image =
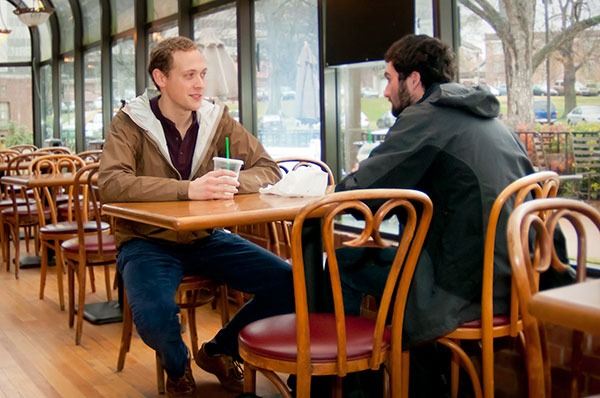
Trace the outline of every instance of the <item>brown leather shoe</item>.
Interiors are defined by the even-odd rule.
[[[197,398],[196,384],[193,377],[190,364],[190,360],[187,361],[186,369],[184,374],[181,378],[174,380],[169,377],[167,380],[166,388],[167,390],[167,398]]]
[[[209,356],[205,350],[205,344],[202,344],[195,357],[195,361],[199,367],[207,372],[215,375],[226,390],[239,393],[243,392],[243,369],[241,363],[235,360],[230,356],[222,354],[214,356]]]

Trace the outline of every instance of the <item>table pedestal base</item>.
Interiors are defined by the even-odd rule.
[[[118,300],[114,300],[109,302],[99,302],[86,304],[84,308],[84,319],[93,324],[99,325],[111,323],[122,322],[122,312]],[[78,306],[75,306],[75,312],[78,312]]]

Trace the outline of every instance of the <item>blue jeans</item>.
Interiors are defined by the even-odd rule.
[[[226,354],[238,358],[238,333],[247,324],[266,317],[293,312],[294,308],[293,287],[291,266],[272,253],[236,235],[216,230],[211,236],[190,244],[162,244],[141,239],[133,239],[122,244],[119,248],[117,267],[123,278],[137,331],[144,342],[157,352],[166,371],[173,378],[181,377],[184,373],[189,351],[182,339],[178,318],[179,308],[173,299],[183,275],[203,274],[242,292],[255,294],[215,337],[215,341]]]

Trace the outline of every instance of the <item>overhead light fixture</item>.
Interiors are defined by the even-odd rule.
[[[21,0],[14,11],[14,12],[22,22],[26,25],[30,27],[35,27],[46,22],[50,16],[54,11],[53,7],[45,6],[40,0],[34,0],[33,7],[28,7]]]
[[[0,21],[2,24],[2,26],[0,28],[0,42],[6,41],[8,34],[10,34],[12,30],[8,28],[7,27],[5,23],[2,15],[0,11]]]

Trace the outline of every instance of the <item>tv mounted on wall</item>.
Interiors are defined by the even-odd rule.
[[[382,60],[385,52],[390,45],[404,35],[414,32],[415,20],[414,0],[324,0],[325,62],[327,66],[334,66],[353,63]]]

